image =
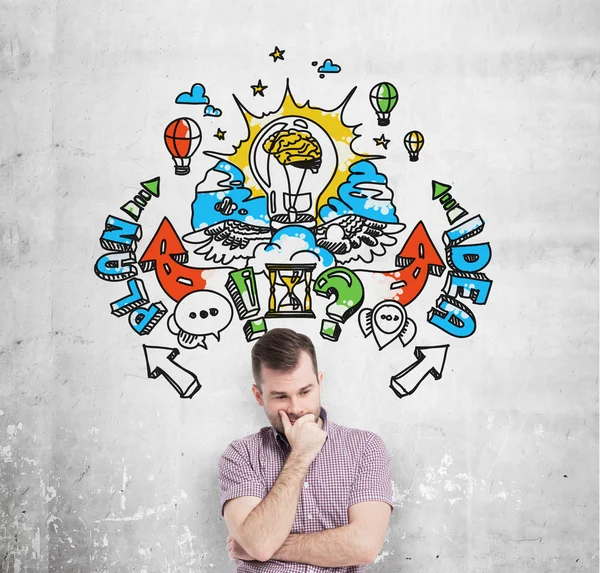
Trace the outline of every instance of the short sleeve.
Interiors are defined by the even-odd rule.
[[[246,496],[253,496],[262,498],[266,497],[267,493],[266,487],[251,465],[248,451],[246,447],[238,441],[234,441],[227,448],[221,456],[218,465],[218,473],[220,486],[221,516],[224,512],[224,506],[227,501],[234,498]]]
[[[349,506],[366,501],[380,501],[387,502],[393,509],[390,464],[390,457],[383,441],[378,435],[372,434],[365,445],[355,478],[350,491]]]

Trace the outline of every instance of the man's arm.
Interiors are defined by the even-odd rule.
[[[352,505],[349,509],[349,524],[341,527],[324,530],[320,532],[307,534],[291,534],[273,556],[273,559],[303,563],[324,567],[338,567],[367,564],[375,560],[382,548],[388,526],[391,513],[391,507],[388,503],[379,501],[369,501]]]
[[[350,491],[348,515],[348,525],[312,534],[290,536],[280,551],[275,553],[274,558],[286,561],[290,560],[330,567],[370,563],[375,559],[381,550],[389,522],[392,507],[390,461],[390,457],[381,438],[375,434],[371,434],[364,448],[358,470]]]
[[[257,504],[248,502],[257,498],[242,497],[233,499],[226,503],[224,511],[224,517],[230,532],[245,550],[257,560],[266,561],[270,559],[277,548],[283,544],[292,529],[303,482],[312,461],[312,457],[301,454],[296,454],[292,451],[273,486],[265,498]]]
[[[314,415],[308,414],[297,420],[293,427],[284,411],[280,411],[285,433],[291,446],[291,453],[269,493],[254,507],[257,500],[252,498],[230,499],[224,508],[224,516],[230,532],[245,550],[256,559],[260,561],[268,561],[279,547],[283,544],[292,529],[303,483],[311,463],[320,451],[326,439],[327,435],[314,420]]]

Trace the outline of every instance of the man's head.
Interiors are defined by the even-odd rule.
[[[293,330],[282,328],[278,328],[269,331],[258,340],[252,350],[252,366],[255,383],[251,388],[259,405],[263,406],[270,423],[278,432],[285,433],[278,410],[284,410],[292,422],[309,413],[315,415],[315,422],[319,419],[321,407],[320,403],[322,374],[318,370],[315,349],[310,338]]]

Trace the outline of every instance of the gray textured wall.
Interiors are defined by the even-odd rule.
[[[287,76],[298,100],[333,108],[355,84],[360,90],[349,115],[364,137],[358,146],[373,153],[372,138],[381,135],[368,107],[368,89],[379,80],[393,80],[401,98],[387,134],[394,144],[385,169],[407,222],[425,221],[438,245],[447,222],[430,195],[430,179],[451,183],[462,204],[487,220],[483,236],[495,253],[487,271],[494,282],[488,303],[475,309],[479,327],[470,339],[452,340],[444,377],[403,400],[391,399],[389,369],[408,362],[367,348],[355,322],[346,326],[343,345],[320,340],[316,322],[301,327],[316,340],[325,374],[323,401],[334,421],[379,432],[392,454],[395,509],[385,546],[371,572],[592,571],[598,568],[598,114],[598,35],[600,20],[598,2],[278,2],[148,3],[3,0],[0,13],[0,181],[0,292],[2,299],[0,413],[0,572],[143,572],[232,571],[225,547],[226,528],[219,512],[216,461],[230,440],[257,431],[266,421],[250,393],[249,348],[238,328],[204,354],[182,353],[180,362],[198,370],[203,387],[192,400],[180,400],[162,379],[147,380],[141,342],[123,318],[111,317],[109,303],[124,295],[124,283],[101,282],[92,271],[106,217],[138,191],[138,182],[161,174],[162,196],[144,212],[142,250],[165,214],[178,229],[188,229],[194,182],[175,177],[161,138],[165,124],[182,112],[174,105],[174,95],[201,81],[222,105],[229,143],[244,136],[231,94],[241,96],[252,110],[268,111],[279,103]],[[410,169],[400,139],[415,124],[427,137],[421,161]],[[442,283],[432,278],[414,309],[422,322]],[[340,75],[320,80],[310,62],[328,57],[343,66]],[[252,98],[249,87],[260,77],[269,87],[264,98]],[[420,342],[439,343],[439,331],[425,324]],[[163,323],[150,342],[174,344]],[[286,51],[285,65],[267,57],[275,44]],[[202,123],[209,146],[218,121]],[[161,291],[151,276],[143,275],[152,298]],[[193,168],[197,176],[209,165],[199,156]]]

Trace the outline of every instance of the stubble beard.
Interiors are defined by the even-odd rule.
[[[282,422],[281,417],[278,412],[274,416],[266,415],[270,423],[275,429],[277,431],[285,435],[284,427]],[[314,417],[313,421],[318,422],[320,415],[321,406],[319,405],[317,408],[317,412],[312,411],[310,412]],[[292,421],[292,419],[289,420]]]

